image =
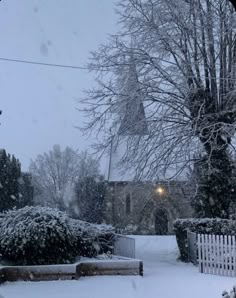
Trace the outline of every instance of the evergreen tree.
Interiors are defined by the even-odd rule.
[[[198,168],[199,168],[197,181],[198,189],[193,201],[193,205],[196,215],[200,217],[214,217],[229,218],[230,206],[233,201],[232,189],[233,173],[233,163],[229,151],[229,147],[232,138],[231,125],[234,121],[235,113],[230,111],[224,113],[218,111],[219,107],[217,101],[213,98],[208,90],[199,90],[191,94],[189,98],[189,109],[193,118],[192,125],[194,127],[195,133],[201,142],[204,154],[198,163]]]
[[[0,155],[0,212],[3,211],[17,207],[17,206],[19,199],[19,185],[18,180],[20,177],[21,173],[21,169],[19,161],[13,156],[12,157],[9,153],[8,155],[5,150],[1,150]]]
[[[205,217],[212,218],[216,217],[223,218],[228,218],[230,214],[230,207],[234,202],[235,193],[234,192],[234,181],[232,178],[233,167],[233,163],[229,159],[229,155],[223,152],[219,152],[221,158],[213,156],[210,163],[209,162],[207,156],[202,157],[200,161],[196,165],[196,174],[197,190],[192,202],[193,207],[195,212],[195,216],[203,218]]]
[[[22,208],[26,206],[33,206],[34,188],[32,184],[32,175],[29,173],[23,173],[22,172],[21,177],[19,180],[19,199],[17,207],[20,208]]]
[[[105,184],[104,180],[100,177],[101,178],[89,177],[84,177],[79,179],[75,186],[76,197],[73,203],[73,209],[78,210],[79,219],[90,222],[97,223],[101,223],[103,218],[102,210],[104,197],[105,193]]]

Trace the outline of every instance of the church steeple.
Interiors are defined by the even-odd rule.
[[[109,162],[107,174],[107,181],[132,181],[135,176],[135,169],[131,166],[128,171],[122,164],[122,159],[126,153],[129,137],[138,137],[148,135],[148,128],[143,102],[143,96],[138,78],[134,55],[131,53],[128,67],[123,70],[119,78],[120,96],[116,110],[119,114],[120,124],[118,131],[114,136],[111,142]]]
[[[125,74],[125,78],[121,97],[121,101],[125,108],[123,109],[121,117],[122,117],[121,122],[120,129],[119,127],[118,135],[144,135],[148,134],[148,127],[143,104],[143,99],[139,81],[138,80],[137,70],[136,68],[135,61],[133,53],[130,56],[129,64],[127,73]]]

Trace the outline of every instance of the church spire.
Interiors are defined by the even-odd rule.
[[[121,115],[122,118],[120,127],[118,133],[120,135],[144,135],[148,134],[148,129],[143,103],[142,93],[140,89],[140,85],[138,79],[137,71],[134,58],[133,51],[130,55],[128,70],[125,76],[124,84],[122,92],[122,100],[121,100],[125,107],[123,111],[123,115]]]

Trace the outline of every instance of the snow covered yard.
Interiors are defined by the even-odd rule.
[[[190,264],[185,264],[176,260],[178,253],[175,237],[169,236],[135,236],[136,240],[137,258],[144,260],[144,277],[136,276],[88,277],[82,278],[77,281],[34,282],[24,282],[8,283],[0,286],[0,294],[5,298],[78,298],[116,298],[120,297],[125,298],[162,298],[160,297],[169,298],[201,298],[205,297],[210,298],[214,298],[221,297],[221,294],[224,289],[230,290],[236,282],[236,279],[227,277],[208,275],[198,273],[198,268]]]

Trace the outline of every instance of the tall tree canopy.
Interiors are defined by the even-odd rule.
[[[117,125],[120,121],[120,109],[125,106],[129,97],[121,87],[122,79],[128,68],[131,55],[135,61],[140,89],[143,95],[145,111],[148,124],[149,135],[136,138],[131,135],[127,143],[127,149],[123,162],[127,163],[131,162],[136,165],[138,177],[144,175],[149,178],[157,178],[161,170],[166,171],[174,165],[179,165],[177,172],[173,173],[173,177],[178,174],[188,165],[194,162],[200,151],[202,155],[202,164],[206,165],[203,174],[208,187],[201,190],[204,196],[202,209],[205,209],[205,203],[211,206],[209,216],[229,217],[229,206],[232,199],[230,194],[232,171],[229,153],[235,131],[236,111],[236,94],[235,90],[236,74],[236,17],[234,8],[230,1],[224,0],[120,0],[118,6],[121,28],[118,34],[110,38],[110,42],[100,46],[99,50],[93,53],[89,67],[98,73],[97,79],[98,85],[95,89],[88,91],[83,101],[86,105],[85,111],[92,118],[86,127],[87,130],[95,129],[101,136],[101,141],[98,148],[102,150],[108,148],[112,137],[117,131]]]
[[[38,155],[35,161],[31,161],[30,170],[33,177],[33,182],[35,189],[35,203],[48,206],[55,207],[55,206],[62,210],[66,208],[72,198],[73,200],[75,182],[82,177],[98,175],[99,171],[99,163],[86,152],[79,152],[67,146],[63,151],[59,145],[54,145],[52,150],[41,155]]]
[[[0,151],[0,212],[8,210],[14,208],[20,208],[32,204],[33,194],[33,189],[30,178],[29,174],[21,172],[21,167],[20,163],[18,159],[16,159],[14,155],[7,154],[4,149]]]
[[[72,215],[77,217],[82,220],[94,223],[101,223],[103,220],[103,205],[105,194],[105,190],[106,184],[102,177],[89,176],[85,176],[80,178],[75,185],[75,195],[74,199],[71,203],[71,210],[73,211]]]

